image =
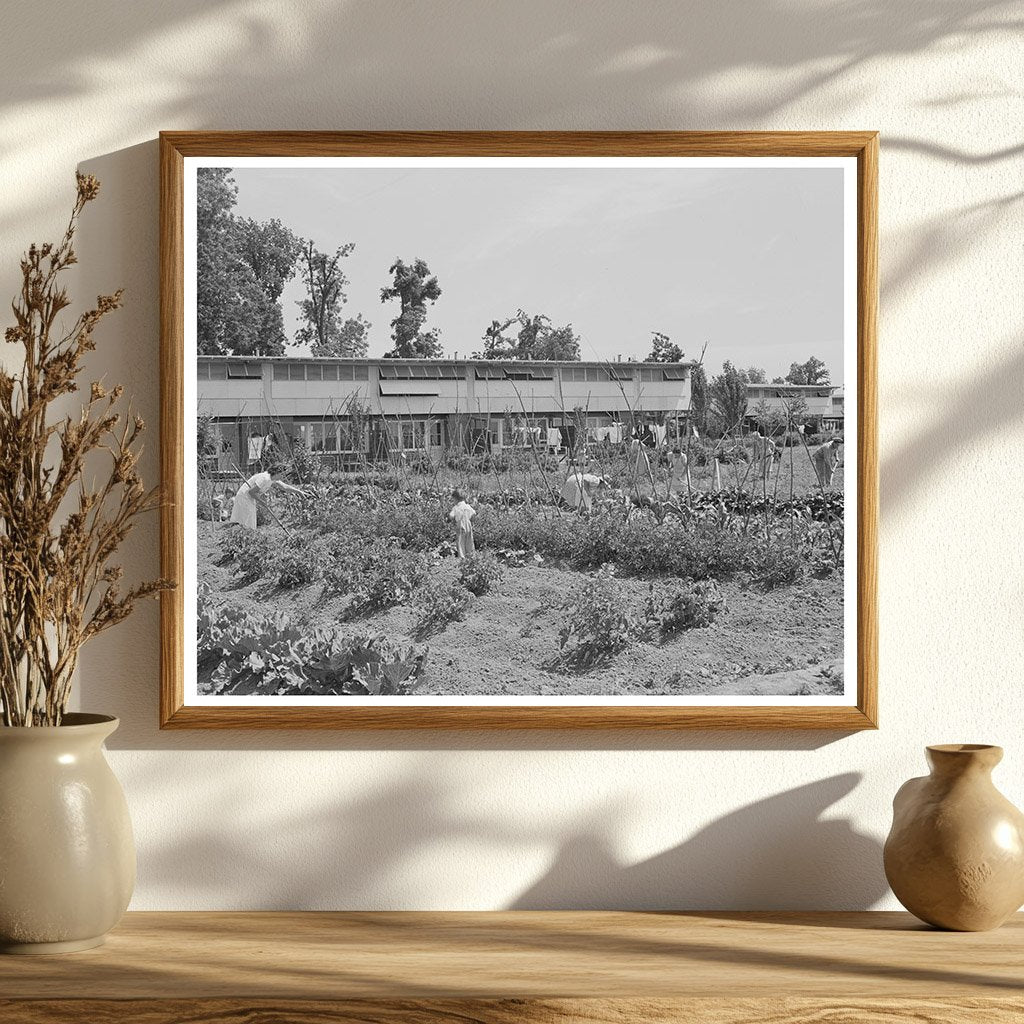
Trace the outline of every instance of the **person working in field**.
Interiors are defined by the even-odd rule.
[[[238,489],[233,500],[230,522],[255,530],[257,526],[258,510],[261,505],[265,506],[270,492],[274,490],[305,496],[304,490],[281,480],[282,470],[257,472],[248,478]]]
[[[576,511],[591,512],[594,498],[602,488],[610,486],[603,477],[590,473],[586,473],[573,469],[567,478],[562,488],[561,499]]]
[[[472,520],[476,513],[465,499],[465,495],[456,489],[453,493],[456,503],[449,513],[449,519],[455,523],[457,533],[456,537],[457,553],[460,558],[471,558],[475,553],[475,544],[473,531]]]
[[[812,462],[819,482],[822,487],[831,486],[836,469],[840,461],[839,447],[841,443],[839,439],[833,439],[814,450],[811,455]]]
[[[689,459],[686,451],[677,446],[670,454],[670,462],[668,486],[668,493],[671,494],[674,489],[690,491],[692,485],[690,476]]]

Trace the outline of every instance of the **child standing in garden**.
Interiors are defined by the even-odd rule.
[[[456,503],[449,514],[449,519],[455,523],[457,534],[456,538],[458,557],[463,558],[472,557],[475,553],[475,545],[472,522],[475,512],[465,499],[465,495],[461,491],[456,489],[453,493]]]

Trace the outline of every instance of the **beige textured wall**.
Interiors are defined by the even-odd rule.
[[[82,705],[123,717],[109,755],[132,800],[140,857],[137,908],[852,907],[891,906],[879,863],[892,792],[922,767],[925,742],[988,740],[1009,751],[998,780],[1009,797],[1024,805],[1024,574],[1022,570],[1024,313],[1021,282],[1022,197],[1021,4],[978,0],[737,0],[652,2],[325,0],[94,0],[89,4],[7,0],[0,39],[0,295],[12,292],[20,249],[57,234],[69,203],[76,164],[101,176],[105,192],[83,224],[79,297],[126,285],[128,307],[108,324],[94,366],[127,384],[155,425],[158,384],[156,134],[161,128],[498,129],[868,128],[881,130],[881,732],[844,737],[782,734],[576,735],[161,734],[156,728],[157,617],[153,606],[92,647],[83,664]],[[129,563],[142,574],[156,570],[156,523],[134,538]]]

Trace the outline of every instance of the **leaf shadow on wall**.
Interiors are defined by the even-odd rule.
[[[668,0],[643,5],[591,4],[582,18],[578,3],[524,0],[512,6],[488,0],[440,13],[432,6],[358,0],[342,3],[253,4],[215,0],[184,0],[162,5],[100,0],[80,9],[44,1],[8,6],[0,49],[0,91],[4,95],[7,131],[0,138],[0,158],[17,162],[27,190],[35,186],[30,167],[68,159],[65,134],[53,131],[54,117],[87,123],[100,153],[159,128],[342,129],[509,128],[695,129],[834,128],[877,87],[878,61],[906,62],[943,48],[962,54],[965,40],[1011,39],[1021,26],[1014,0],[935,0],[928,4],[861,3],[812,5],[787,2]],[[7,237],[32,221],[26,212],[0,202],[0,235]],[[821,113],[808,116],[799,106],[821,96]],[[999,90],[961,100],[1000,99]]]
[[[855,830],[848,818],[822,819],[828,808],[852,792],[863,777],[858,773],[846,773],[789,789],[724,815],[679,845],[636,864],[625,864],[613,854],[605,829],[579,834],[560,847],[548,871],[513,902],[511,909],[658,909],[698,907],[691,894],[699,893],[704,905],[724,910],[793,910],[821,908],[869,909],[888,890],[881,868],[881,845],[874,839]],[[673,885],[688,896],[680,903],[673,900]]]
[[[148,905],[160,904],[161,894],[186,891],[196,907],[218,898],[222,907],[275,909],[448,908],[683,910],[714,907],[722,911],[831,908],[868,909],[886,893],[879,842],[856,830],[847,817],[826,818],[830,807],[846,798],[861,781],[861,773],[847,773],[818,780],[742,806],[655,856],[631,864],[613,851],[633,826],[633,809],[624,793],[591,800],[587,808],[556,815],[524,813],[519,781],[508,783],[508,798],[478,808],[469,797],[476,784],[437,778],[427,764],[412,763],[409,770],[378,786],[337,773],[333,804],[291,804],[247,816],[254,791],[246,780],[212,780],[209,788],[183,796],[178,785],[148,767],[134,778],[130,795],[140,808],[182,803],[176,825],[162,841],[151,836],[140,849],[139,876]],[[691,782],[695,799],[705,800],[716,783],[711,775]],[[305,770],[299,765],[294,778],[297,794],[302,792]],[[487,788],[497,797],[503,786],[492,779]],[[477,865],[465,876],[469,851]],[[517,893],[523,877],[537,879]]]

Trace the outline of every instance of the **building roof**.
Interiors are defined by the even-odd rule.
[[[842,386],[830,384],[799,385],[786,382],[778,384],[768,383],[751,383],[747,384],[747,388],[774,388],[782,390],[817,390],[828,389],[834,391]]]
[[[538,365],[557,367],[591,367],[630,366],[650,368],[662,368],[674,366],[691,367],[696,366],[696,361],[686,360],[679,362],[616,361],[602,360],[480,359],[469,357],[433,359],[390,357],[318,357],[310,355],[291,354],[278,356],[247,355],[199,354],[196,359],[218,361],[259,362],[327,362],[345,364],[377,364],[388,365],[395,364],[454,365],[484,364],[497,366]]]

